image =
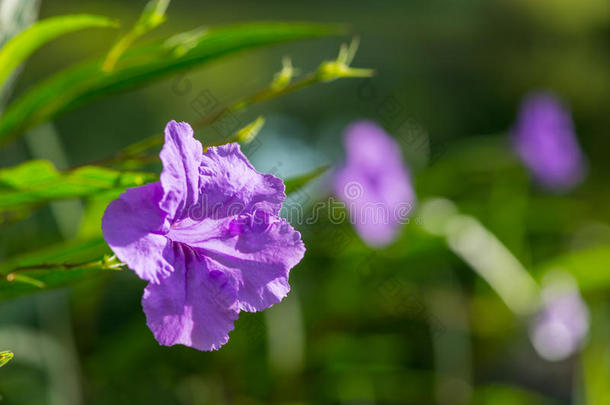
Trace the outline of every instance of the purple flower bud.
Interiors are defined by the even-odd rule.
[[[513,140],[515,149],[538,183],[550,190],[559,192],[568,190],[581,183],[586,174],[585,159],[578,144],[569,110],[552,94],[540,92],[530,94],[523,100],[516,124],[513,130]]]

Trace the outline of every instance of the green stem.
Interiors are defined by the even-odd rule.
[[[214,114],[209,116],[198,122],[200,127],[210,124],[227,112],[232,112],[244,109],[253,104],[266,101],[278,97],[291,93],[311,85],[321,82],[319,75],[315,72],[307,75],[301,79],[282,88],[278,89],[271,86],[263,89],[254,94],[244,98],[221,110]]]
[[[16,267],[8,274],[26,271],[39,270],[49,270],[53,269],[58,270],[66,270],[78,268],[90,268],[111,269],[115,270],[125,265],[120,262],[113,263],[109,263],[103,259],[93,261],[77,263],[42,263],[34,265],[22,266]]]
[[[117,260],[115,256],[108,257],[106,255],[104,258],[92,261],[73,263],[42,263],[33,265],[19,266],[14,268],[4,275],[5,279],[9,282],[21,282],[33,285],[41,288],[45,288],[45,283],[32,277],[22,274],[24,272],[40,270],[53,270],[57,271],[75,269],[81,269],[94,268],[104,270],[122,270],[125,264]]]
[[[102,70],[105,72],[111,72],[114,68],[118,60],[121,56],[137,38],[139,33],[135,30],[131,30],[117,42],[115,44],[110,51],[102,65]]]

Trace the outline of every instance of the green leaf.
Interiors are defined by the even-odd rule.
[[[4,366],[7,363],[14,357],[13,353],[10,351],[0,351],[0,367]]]
[[[322,166],[305,174],[285,180],[284,182],[286,189],[284,193],[289,194],[301,188],[309,182],[317,178],[323,174],[328,170],[329,166]]]
[[[137,87],[170,74],[200,65],[237,52],[258,47],[294,40],[340,34],[344,30],[339,26],[299,23],[251,23],[247,24],[214,28],[195,36],[182,34],[148,44],[138,46],[126,51],[112,72],[103,72],[101,66],[103,61],[98,59],[73,67],[54,76],[33,88],[9,106],[0,120],[0,144],[15,138],[31,127],[51,119],[71,109],[104,95]]]
[[[27,59],[33,52],[46,43],[64,34],[87,28],[96,27],[114,27],[118,26],[117,22],[106,17],[82,14],[80,15],[69,15],[49,18],[38,22],[34,24],[7,42],[0,50],[0,87],[14,69]]]
[[[0,170],[0,211],[15,209],[21,209],[27,205],[34,205],[60,199],[93,197],[101,193],[111,191],[122,191],[127,187],[138,186],[157,179],[156,175],[148,173],[124,172],[93,166],[85,166],[75,170],[63,173],[56,170],[50,162],[42,160],[33,160],[12,168]]]
[[[105,256],[111,253],[105,241],[101,237],[91,239],[66,242],[37,251],[28,253],[0,264],[0,299],[40,291],[44,289],[63,287],[87,278],[96,277],[110,271],[101,265],[97,267],[87,263],[93,259],[102,262]],[[19,272],[13,272],[18,268],[43,265],[56,262],[58,266],[47,265],[47,268],[35,269]],[[71,266],[67,269],[62,263],[83,263],[83,266]]]
[[[34,23],[37,18],[37,11],[39,7],[38,0],[20,0],[22,1],[10,3],[14,7],[5,7],[0,9],[0,18],[4,21],[10,21],[10,24],[0,24],[0,49],[12,38]],[[11,74],[4,82],[0,81],[0,111],[4,110],[4,105],[13,88],[17,74]]]

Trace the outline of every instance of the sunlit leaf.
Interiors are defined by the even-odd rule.
[[[183,34],[159,41],[134,47],[125,52],[112,72],[104,73],[101,69],[102,60],[98,59],[76,66],[59,73],[36,86],[9,106],[0,120],[0,143],[4,143],[16,137],[32,126],[45,122],[68,110],[106,94],[137,87],[166,75],[194,67],[243,50],[294,40],[340,34],[344,30],[338,26],[297,23],[252,23],[247,24],[213,28],[198,36],[194,44],[191,37],[185,38]],[[184,38],[188,43],[188,47],[184,48],[176,38]]]
[[[40,204],[59,199],[94,197],[104,192],[115,190],[121,191],[128,187],[138,186],[157,179],[157,175],[146,173],[122,172],[95,166],[85,166],[75,170],[63,173],[56,170],[51,162],[40,160],[33,160],[12,168],[0,170],[0,211],[23,208],[27,205]]]
[[[0,87],[12,71],[30,56],[33,52],[46,43],[64,34],[87,28],[96,27],[116,27],[118,24],[114,21],[106,17],[82,14],[83,15],[68,15],[49,18],[38,22],[34,24],[7,42],[0,50]]]
[[[5,22],[0,25],[0,49],[12,38],[21,32],[33,23],[38,17],[39,2],[36,0],[20,0],[22,1],[12,3],[12,7],[0,7],[0,21]],[[0,111],[2,111],[5,103],[13,88],[17,74],[12,74],[5,80],[0,82]]]
[[[0,299],[69,285],[80,280],[99,276],[110,271],[100,266],[96,267],[87,265],[65,268],[60,265],[64,263],[84,263],[95,260],[102,260],[104,256],[111,253],[105,241],[101,237],[86,240],[74,241],[60,244],[14,258],[0,264]],[[49,264],[46,268],[16,272],[14,270],[29,266],[36,266]],[[59,264],[55,268],[50,264]],[[19,277],[10,277],[13,275],[19,275]]]

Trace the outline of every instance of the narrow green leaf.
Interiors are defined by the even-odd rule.
[[[322,166],[305,174],[285,180],[284,182],[286,187],[285,193],[289,194],[299,189],[305,185],[309,182],[317,178],[323,174],[328,170],[329,166]]]
[[[13,70],[28,58],[33,52],[46,43],[64,34],[87,28],[96,27],[114,27],[118,26],[117,22],[106,17],[82,14],[80,15],[68,15],[49,18],[38,22],[34,24],[7,42],[0,50],[0,87]]]
[[[33,88],[9,106],[0,120],[0,144],[15,138],[32,126],[42,123],[76,107],[106,94],[137,87],[164,76],[213,61],[236,52],[293,40],[333,35],[337,35],[343,32],[343,28],[335,25],[326,25],[299,23],[251,23],[247,24],[213,28],[200,35],[194,43],[191,35],[186,37],[182,34],[160,41],[134,47],[124,53],[120,62],[112,72],[105,73],[101,70],[102,60],[95,60],[73,67],[54,76]],[[184,48],[177,38],[183,38],[187,43]]]
[[[131,30],[117,41],[108,54],[103,64],[103,69],[106,73],[112,71],[120,57],[136,40],[147,32],[157,27],[165,21],[165,12],[169,4],[170,0],[152,0],[148,2],[138,20]]]
[[[13,353],[10,351],[0,351],[0,367],[4,366],[7,363],[14,357]]]
[[[93,197],[101,193],[114,190],[121,191],[128,187],[141,185],[156,180],[158,176],[148,173],[124,172],[93,166],[85,166],[75,170],[63,173],[56,170],[50,162],[42,160],[33,160],[12,168],[0,170],[0,211],[15,209],[21,209],[26,205],[40,204],[60,199]]]
[[[0,299],[42,291],[40,290],[67,286],[84,279],[96,277],[109,272],[108,266],[104,265],[104,257],[109,257],[110,251],[104,240],[100,237],[91,239],[66,242],[37,251],[27,253],[0,264]],[[82,263],[82,265],[63,266],[64,263]],[[22,269],[26,267],[33,267],[24,271],[15,271],[15,269]],[[94,267],[96,261],[101,264]],[[57,263],[55,267],[48,264]]]
[[[10,21],[10,24],[0,24],[0,49],[12,38],[17,35],[35,22],[37,18],[37,11],[39,7],[38,0],[20,0],[22,1],[10,3],[14,7],[0,7],[0,20],[5,21]],[[4,110],[4,105],[10,94],[13,88],[17,74],[11,74],[4,82],[0,81],[0,111]]]

